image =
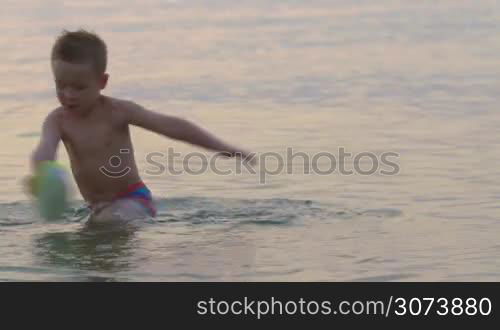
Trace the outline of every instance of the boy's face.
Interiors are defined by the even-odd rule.
[[[90,63],[72,63],[56,59],[52,61],[52,68],[55,80],[58,100],[65,109],[74,113],[80,114],[84,114],[93,106],[100,96],[100,91],[105,88],[108,78],[107,74],[98,75]]]

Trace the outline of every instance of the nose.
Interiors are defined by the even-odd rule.
[[[67,102],[71,102],[75,100],[76,98],[76,92],[71,88],[66,88],[61,91],[61,95],[64,101],[65,100]]]
[[[72,89],[68,88],[64,90],[63,93],[64,98],[68,100],[76,98],[75,97],[75,93]]]

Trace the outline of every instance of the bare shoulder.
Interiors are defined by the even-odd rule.
[[[61,118],[64,114],[64,108],[61,106],[56,108],[52,110],[51,110],[47,116],[47,118],[56,119],[57,119]]]
[[[106,97],[107,101],[111,103],[114,111],[114,116],[120,121],[129,124],[135,112],[136,113],[144,110],[144,108],[138,104],[130,100],[120,99],[118,98]]]
[[[63,119],[64,113],[64,108],[62,107],[58,107],[49,112],[45,119],[44,124],[45,125],[49,125],[55,127],[60,128],[62,117]]]
[[[122,99],[110,97],[106,97],[107,100],[112,103],[115,107],[116,108],[124,112],[132,110],[139,108],[143,108],[135,102],[131,100]]]
[[[169,135],[172,131],[176,131],[174,135],[180,130],[184,129],[186,121],[180,118],[148,109],[132,101],[117,99],[111,99],[115,105],[114,107],[119,113],[120,120],[124,123],[140,127],[152,131]],[[166,133],[168,130],[169,134]]]
[[[158,113],[148,109],[141,105],[131,100],[127,100],[114,98],[110,98],[110,101],[113,102],[115,108],[117,112],[117,117],[119,117],[121,121],[127,124],[135,125],[143,127],[150,126],[150,123],[153,122],[158,121],[159,117]]]

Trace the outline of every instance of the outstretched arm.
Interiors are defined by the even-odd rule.
[[[36,195],[35,174],[40,163],[44,161],[55,160],[59,143],[61,139],[60,129],[57,123],[57,110],[55,110],[49,114],[44,121],[42,127],[41,135],[39,143],[31,155],[30,162],[31,170],[33,174],[26,176],[23,180],[22,184],[26,193],[33,196]]]
[[[187,120],[178,117],[166,115],[145,109],[137,104],[131,102],[127,102],[126,111],[129,124],[135,125],[173,139],[179,140],[211,150],[223,153],[228,156],[241,156],[243,159],[251,155],[248,152],[226,143],[202,128]]]
[[[48,160],[55,160],[59,143],[61,139],[60,129],[57,123],[57,110],[55,110],[49,114],[44,121],[42,128],[41,135],[39,143],[33,152],[31,156],[31,166],[32,170],[36,170],[40,162]]]

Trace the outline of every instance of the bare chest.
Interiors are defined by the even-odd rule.
[[[110,118],[103,117],[98,120],[74,120],[68,119],[63,122],[63,141],[67,148],[71,156],[78,158],[88,158],[100,155],[105,157],[108,153],[112,153],[117,149],[122,148],[128,144],[128,128],[118,125]]]

